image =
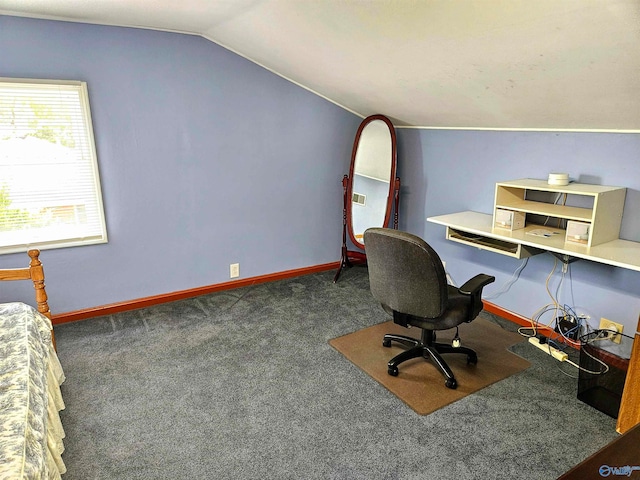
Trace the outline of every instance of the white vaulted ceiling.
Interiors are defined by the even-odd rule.
[[[0,0],[0,14],[176,31],[203,36],[332,101],[361,116],[377,113],[388,115],[396,125],[447,128],[564,129],[640,131],[640,0],[179,0]]]

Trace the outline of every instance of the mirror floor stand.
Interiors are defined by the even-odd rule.
[[[366,256],[364,252],[355,251],[351,251],[347,249],[346,245],[343,245],[342,250],[342,254],[341,258],[340,265],[334,277],[333,282],[336,283],[343,269],[356,265],[366,265]]]
[[[343,196],[344,200],[343,211],[343,222],[342,243],[340,264],[333,280],[333,284],[337,282],[343,269],[356,265],[366,265],[366,252],[348,250],[347,244],[347,202],[350,201],[347,194],[347,188],[349,177],[345,174],[342,181],[344,193]],[[399,193],[400,189],[400,178],[396,176],[394,187],[394,200],[393,223],[393,228],[397,230],[398,226]]]

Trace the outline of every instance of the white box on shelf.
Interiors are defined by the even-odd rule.
[[[525,224],[525,214],[522,212],[508,210],[502,209],[496,209],[495,213],[494,226],[497,228],[507,229],[512,231],[524,228]]]
[[[582,244],[586,245],[588,243],[591,224],[587,223],[569,220],[568,222],[567,220],[566,237],[565,241],[569,242]]]

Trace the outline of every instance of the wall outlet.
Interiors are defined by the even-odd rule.
[[[623,333],[623,325],[612,321],[605,318],[601,318],[600,322],[599,329],[604,330],[608,330],[618,332],[616,333],[608,333],[606,338],[610,339],[613,343],[621,343],[622,336],[618,334]]]
[[[239,265],[239,263],[233,263],[235,264],[230,264],[230,278],[236,278],[240,276]]]

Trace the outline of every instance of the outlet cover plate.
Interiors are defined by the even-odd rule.
[[[599,329],[604,330],[614,330],[619,333],[623,333],[623,325],[612,321],[605,318],[601,318],[600,322]],[[621,343],[622,336],[615,334],[609,337],[612,342],[619,344]]]
[[[239,272],[239,263],[233,263],[235,264],[230,264],[230,278],[235,278],[239,277],[240,273]]]

